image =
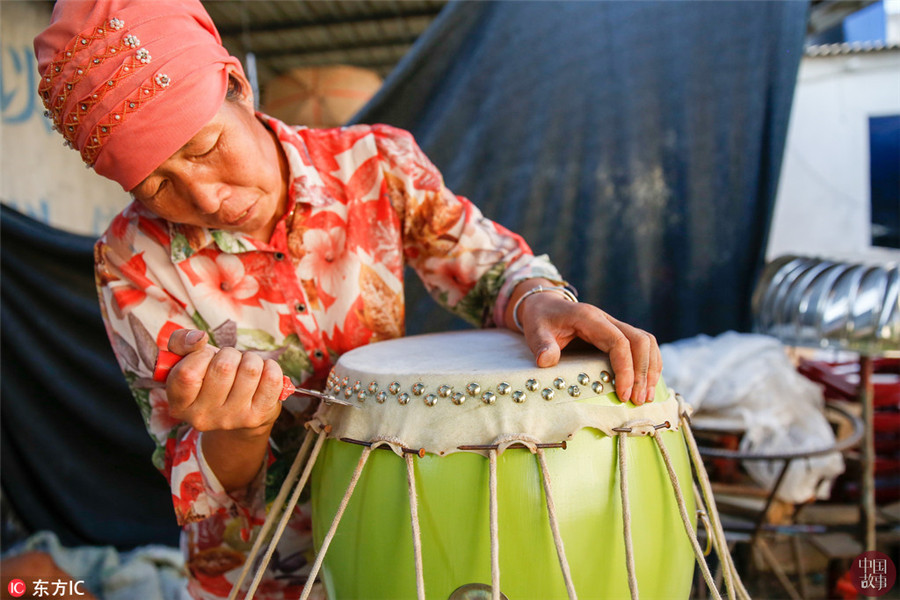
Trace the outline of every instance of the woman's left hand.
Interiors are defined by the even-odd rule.
[[[657,341],[653,335],[614,318],[599,308],[589,304],[572,302],[559,292],[546,291],[529,295],[518,305],[518,318],[523,328],[526,342],[535,355],[537,367],[550,367],[558,363],[562,349],[575,338],[583,339],[609,354],[615,377],[617,395],[624,401],[631,400],[636,406],[653,399],[662,369],[661,355]],[[536,286],[559,287],[554,282],[538,279],[530,279],[520,283],[516,288],[507,308],[506,320],[508,329],[517,330],[512,313],[518,299]]]

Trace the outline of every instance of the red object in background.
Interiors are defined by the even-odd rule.
[[[740,462],[732,458],[716,457],[708,458],[707,467],[710,475],[715,482],[729,484],[738,483],[741,479]],[[731,433],[723,433],[716,436],[712,441],[712,445],[717,449],[722,449],[738,453],[740,445],[740,435]]]
[[[885,410],[883,411],[876,410],[875,414],[874,431],[876,434],[884,432],[885,433],[896,433],[900,432],[900,412],[894,412]]]
[[[874,443],[876,455],[874,466],[876,503],[889,503],[900,499],[900,420],[900,358],[875,358],[873,362],[873,421]],[[802,359],[797,371],[814,381],[823,385],[826,398],[858,402],[859,362],[832,363],[823,361],[813,361]],[[835,481],[832,492],[832,498],[840,501],[857,499],[859,494],[859,485],[851,474],[845,473]]]
[[[824,385],[826,397],[851,401],[858,400],[859,363],[853,362],[835,363],[802,359],[798,368],[800,373],[815,381]],[[873,360],[874,380],[874,408],[892,408],[900,411],[900,358],[877,358]]]
[[[848,569],[844,574],[835,584],[828,597],[843,600],[855,600],[860,597],[852,580],[852,574]]]

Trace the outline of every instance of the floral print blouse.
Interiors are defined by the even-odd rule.
[[[95,248],[96,278],[104,320],[114,351],[156,446],[152,460],[169,482],[190,576],[189,590],[195,598],[227,598],[248,551],[303,437],[302,425],[316,409],[311,400],[289,397],[271,435],[269,459],[251,485],[240,493],[227,494],[205,462],[199,443],[200,433],[169,416],[165,389],[151,379],[158,349],[165,349],[171,332],[184,327],[206,330],[213,345],[255,351],[278,362],[295,384],[319,389],[339,355],[355,347],[404,335],[404,265],[412,266],[437,302],[477,326],[503,324],[503,312],[515,283],[530,277],[562,278],[545,257],[534,257],[523,239],[484,217],[471,202],[450,192],[409,133],[383,124],[320,130],[290,127],[261,113],[258,117],[277,135],[289,161],[289,211],[278,223],[268,244],[242,234],[169,223],[134,202],[116,217]],[[297,508],[256,597],[261,598],[296,598],[300,594],[313,554],[308,504]]]

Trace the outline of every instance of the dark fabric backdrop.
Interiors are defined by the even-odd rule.
[[[466,2],[449,4],[356,121],[390,123],[410,130],[443,172],[452,190],[472,198],[490,217],[525,235],[537,253],[548,253],[585,299],[655,333],[662,341],[731,329],[748,330],[750,291],[762,261],[804,31],[805,2]],[[175,542],[174,516],[164,480],[150,465],[152,446],[109,349],[99,315],[92,277],[92,240],[43,226],[4,207],[2,214],[2,486],[5,495],[30,529],[54,529],[67,544],[100,543],[125,547],[154,541]],[[434,308],[413,276],[407,317],[409,333],[455,328],[462,325]]]
[[[3,205],[0,214],[2,281],[0,288],[0,356],[3,365],[0,380],[0,475],[4,496],[29,531],[48,529],[57,533],[64,545],[109,544],[124,548],[153,542],[177,544],[178,530],[166,481],[150,462],[154,447],[135,404],[116,363],[102,323],[93,277],[93,238],[75,235],[41,224]]]
[[[449,4],[388,79],[379,94],[353,119],[358,122],[385,122],[410,130],[441,171],[450,189],[473,200],[487,216],[524,235],[536,253],[547,253],[585,299],[622,319],[653,332],[662,341],[733,329],[749,331],[751,289],[762,265],[797,71],[802,53],[807,9],[806,2],[559,1],[555,2],[461,2]],[[408,333],[441,330],[463,326],[422,298],[427,295],[416,279],[409,277]]]

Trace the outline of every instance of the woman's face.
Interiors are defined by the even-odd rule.
[[[287,198],[287,164],[277,139],[255,116],[250,99],[246,96],[238,101],[225,100],[215,116],[186,144],[131,191],[135,199],[159,216],[173,222],[244,233],[267,242],[276,223],[285,210]]]

